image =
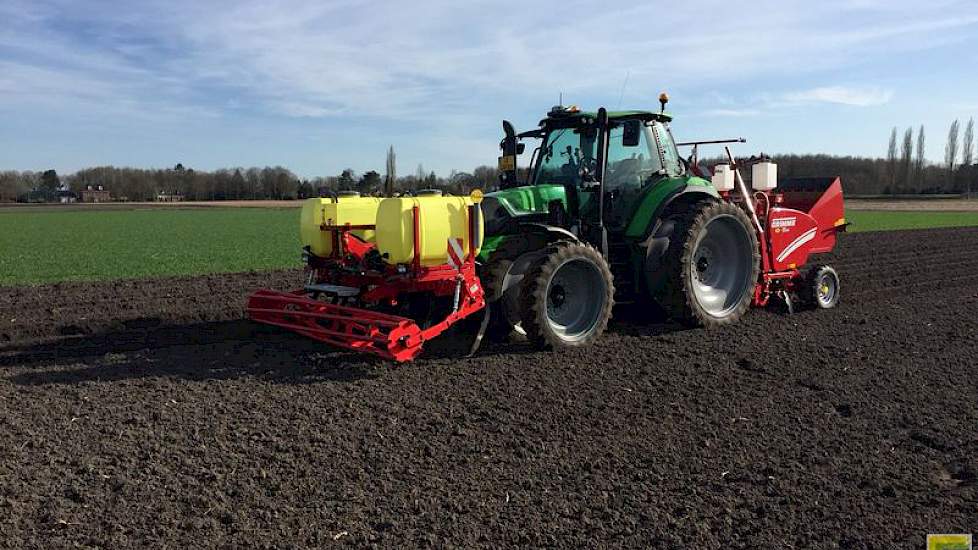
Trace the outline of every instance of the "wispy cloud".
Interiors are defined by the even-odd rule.
[[[710,109],[696,113],[702,116],[713,117],[731,117],[735,118],[742,117],[752,117],[760,115],[761,111],[757,109],[747,108],[740,109],[734,108],[728,109]]]
[[[915,54],[952,43],[973,41],[978,23],[978,5],[971,0],[935,0],[926,11],[910,0],[827,0],[815,4],[801,0],[758,0],[747,17],[739,17],[739,7],[717,0],[692,0],[668,8],[641,2],[615,11],[592,1],[535,2],[430,0],[415,2],[347,0],[239,0],[233,1],[149,0],[124,4],[108,0],[4,0],[0,5],[0,112],[29,111],[43,102],[84,113],[107,112],[143,121],[148,113],[171,120],[200,116],[224,117],[228,134],[245,117],[321,128],[333,135],[345,135],[352,121],[370,133],[388,132],[393,125],[415,144],[433,149],[451,141],[483,143],[501,115],[512,113],[528,125],[563,92],[565,100],[588,106],[617,103],[623,76],[629,75],[624,105],[650,105],[660,89],[672,90],[677,104],[699,115],[730,118],[760,117],[769,109],[815,103],[845,106],[884,106],[894,100],[893,84],[858,78],[867,65],[893,63],[894,56]],[[711,23],[691,33],[690,21],[702,20],[707,13]]]
[[[893,97],[893,91],[874,87],[863,88],[839,86],[828,86],[784,94],[781,98],[787,103],[829,103],[860,107],[880,106],[890,102]]]

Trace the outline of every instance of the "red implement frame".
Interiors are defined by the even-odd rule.
[[[366,256],[375,248],[373,244],[363,242],[349,232],[355,229],[374,229],[376,226],[324,225],[320,229],[334,232],[332,255],[315,268],[316,282],[360,289],[359,304],[368,307],[396,306],[400,296],[407,294],[425,295],[433,297],[453,297],[453,308],[445,318],[423,329],[412,319],[359,307],[335,304],[316,299],[304,290],[288,293],[261,289],[249,298],[247,309],[249,317],[255,321],[288,329],[308,337],[342,348],[369,353],[399,362],[413,359],[421,352],[424,342],[437,336],[454,324],[485,307],[484,292],[475,271],[475,240],[477,236],[475,205],[469,207],[468,250],[462,265],[457,269],[449,265],[424,266],[421,260],[419,207],[415,206],[413,212],[414,257],[410,266],[385,266],[380,270],[367,268]]]
[[[838,177],[824,180],[828,184],[818,190],[808,189],[768,192],[755,191],[751,199],[759,224],[757,228],[761,259],[761,276],[755,287],[753,304],[758,307],[766,306],[774,294],[782,291],[793,292],[800,290],[802,275],[800,269],[808,259],[809,254],[828,252],[834,248],[837,233],[846,230],[841,182]],[[795,232],[801,238],[784,238],[793,227],[813,227],[811,235]],[[730,201],[742,200],[739,196],[728,192],[723,192],[724,199]],[[792,226],[782,227],[775,224],[774,220],[791,222]]]

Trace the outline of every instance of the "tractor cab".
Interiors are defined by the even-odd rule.
[[[607,148],[604,158],[604,172],[603,185],[598,184],[599,165],[597,119],[595,113],[573,113],[563,116],[551,116],[541,122],[545,135],[530,176],[529,185],[563,185],[570,194],[577,194],[579,214],[586,221],[594,223],[601,217],[610,230],[624,230],[643,191],[666,177],[682,175],[684,169],[668,126],[669,115],[640,111],[608,112]],[[597,195],[599,190],[604,193],[604,212],[599,214]]]
[[[671,118],[668,114],[648,111],[614,111],[606,113],[606,132],[602,134],[598,113],[581,111],[574,107],[555,107],[539,124],[540,129],[516,134],[508,122],[503,123],[507,134],[501,145],[504,153],[500,158],[501,188],[520,194],[520,189],[531,190],[548,189],[561,196],[559,204],[542,204],[532,201],[510,200],[511,193],[504,192],[498,194],[507,208],[495,212],[505,217],[517,217],[546,218],[575,231],[573,220],[580,219],[584,226],[605,225],[610,231],[624,231],[632,218],[643,194],[662,179],[683,176],[685,169],[668,126]],[[524,150],[523,139],[538,138],[541,144],[533,151],[529,173],[524,181],[519,180],[515,161],[516,155]],[[601,135],[607,140],[602,155]],[[486,221],[492,224],[492,211]]]

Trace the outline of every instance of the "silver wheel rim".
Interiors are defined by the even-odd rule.
[[[817,299],[821,305],[826,306],[831,305],[834,301],[838,292],[838,284],[836,278],[829,272],[825,272],[819,277],[816,288],[816,295]]]
[[[709,221],[695,245],[692,257],[691,276],[694,297],[700,307],[713,317],[724,318],[739,307],[745,294],[750,289],[753,258],[752,244],[748,233],[738,219],[730,215],[721,215]]]
[[[589,261],[581,259],[571,259],[560,265],[555,271],[548,285],[546,296],[546,311],[548,324],[552,331],[566,341],[578,341],[586,337],[594,330],[603,309],[606,294],[605,281],[598,266]]]

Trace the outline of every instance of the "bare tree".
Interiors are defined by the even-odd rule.
[[[887,155],[887,167],[889,183],[892,193],[892,189],[894,186],[896,181],[897,163],[897,128],[893,127],[890,137]]]
[[[905,190],[909,187],[912,179],[912,163],[913,145],[912,128],[907,128],[904,134],[903,139],[900,161],[900,188]]]
[[[963,135],[962,146],[962,160],[961,165],[967,167],[972,164],[974,147],[974,119],[970,118],[967,124]]]
[[[974,149],[974,119],[970,117],[964,133],[962,145],[962,166],[965,170],[966,193],[970,195],[971,191],[971,180],[973,176],[972,164]]]
[[[386,170],[384,186],[384,195],[391,198],[394,194],[396,182],[396,157],[392,144],[388,151],[386,161]]]
[[[947,143],[945,149],[945,164],[947,172],[947,181],[950,191],[954,186],[954,172],[957,160],[958,146],[959,122],[956,118],[951,125],[949,130]]]
[[[925,160],[925,134],[924,127],[922,124],[918,131],[916,157],[914,163],[914,172],[915,188],[918,192],[921,191],[924,183],[923,180]]]

